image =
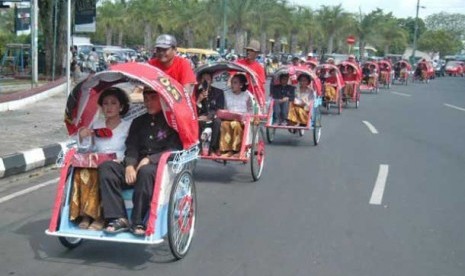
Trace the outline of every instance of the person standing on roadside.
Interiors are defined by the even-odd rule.
[[[155,43],[156,50],[153,58],[149,60],[149,64],[154,66],[160,69],[167,74],[179,82],[190,95],[192,95],[194,85],[196,82],[196,78],[190,63],[187,59],[181,57],[176,55],[177,42],[175,37],[171,35],[167,34],[163,34],[158,36]]]

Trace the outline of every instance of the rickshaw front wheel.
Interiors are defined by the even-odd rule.
[[[313,126],[313,138],[314,144],[316,147],[319,143],[321,136],[321,115],[319,112],[315,114],[315,120]]]
[[[83,241],[83,239],[81,238],[62,237],[58,237],[59,240],[62,245],[70,249],[73,249],[79,246]]]
[[[274,140],[276,129],[274,128],[266,128],[266,135],[268,143],[272,143]]]
[[[253,130],[253,136],[251,148],[251,153],[250,157],[251,169],[252,176],[254,181],[258,181],[260,178],[263,171],[265,155],[265,145],[262,131],[260,131],[260,126],[256,126]]]
[[[195,183],[191,172],[187,171],[183,171],[178,176],[172,186],[169,200],[168,219],[168,240],[170,249],[174,257],[179,260],[185,257],[189,250],[194,233],[196,216],[197,211],[196,204],[196,194]]]

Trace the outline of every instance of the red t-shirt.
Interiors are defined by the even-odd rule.
[[[237,63],[248,66],[251,69],[256,73],[258,77],[258,81],[259,81],[264,92],[265,81],[266,83],[266,77],[264,68],[259,62],[255,61],[250,62],[248,59],[240,59],[242,60],[238,60]]]
[[[196,78],[194,73],[189,62],[185,59],[179,56],[175,56],[173,62],[169,67],[165,67],[157,58],[150,59],[148,63],[160,69],[167,74],[179,82],[183,86],[187,84],[196,84]]]

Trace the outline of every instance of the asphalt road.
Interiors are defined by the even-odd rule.
[[[196,275],[209,276],[314,275],[343,276],[380,275],[434,275],[465,276],[465,215],[465,78],[446,77],[427,84],[394,85],[389,91],[381,89],[379,95],[363,94],[360,109],[344,109],[342,115],[324,115],[321,144],[315,147],[308,132],[301,138],[279,130],[274,143],[266,148],[267,157],[264,174],[259,182],[251,182],[249,165],[229,164],[225,166],[212,162],[200,161],[195,173],[199,208],[196,233],[191,250],[184,260],[173,263],[167,246],[156,247],[88,241],[71,251],[62,247],[56,239],[45,235],[54,194],[54,185],[49,185],[0,204],[0,275],[58,275],[62,276],[87,275]],[[57,170],[48,170],[33,177],[16,180],[6,179],[0,181],[0,199],[10,194],[58,177]],[[379,133],[373,134],[362,121],[370,123]]]

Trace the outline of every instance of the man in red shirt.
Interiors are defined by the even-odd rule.
[[[185,89],[192,96],[193,87],[196,82],[196,78],[194,73],[188,60],[185,59],[176,55],[177,42],[175,37],[171,35],[167,34],[163,34],[158,36],[155,43],[156,50],[155,54],[155,58],[150,59],[148,63],[160,69],[167,74],[179,82]]]
[[[260,45],[259,41],[255,40],[251,40],[248,46],[246,47],[245,47],[247,55],[246,58],[238,60],[237,63],[247,66],[257,74],[260,87],[260,90],[261,88],[264,95],[265,91],[265,85],[266,79],[265,70],[263,66],[257,61],[256,60],[260,51]]]

